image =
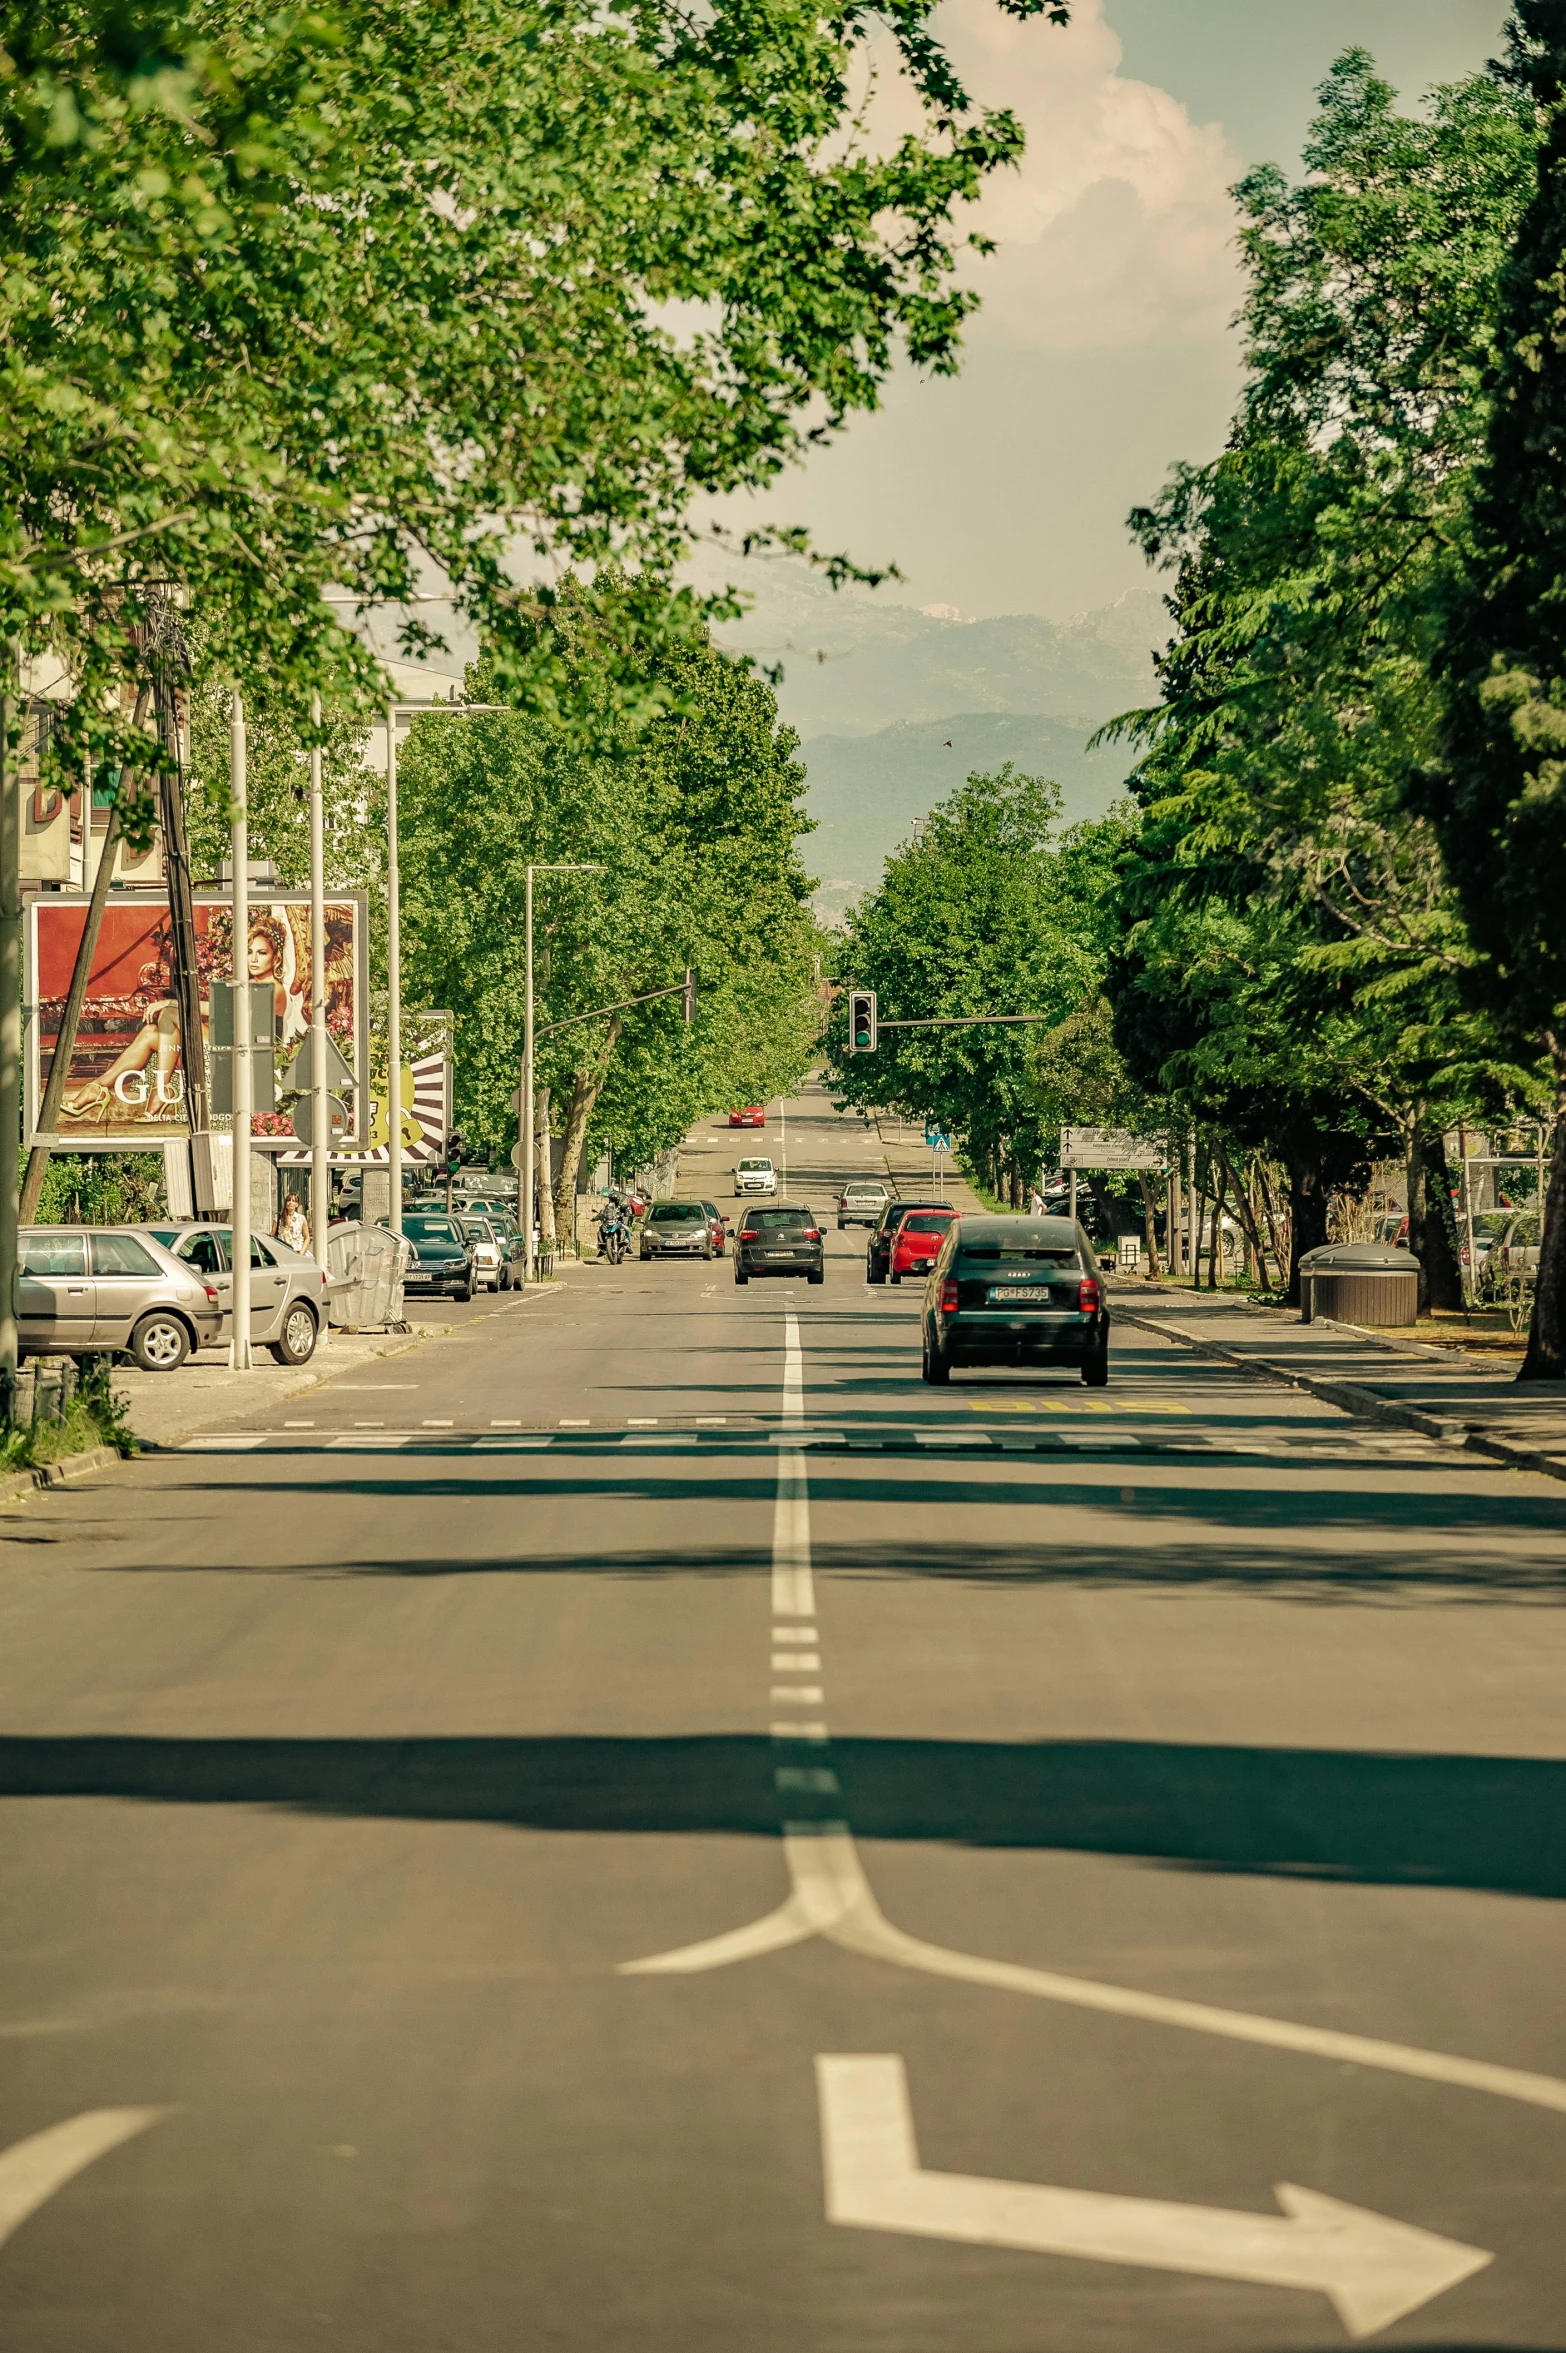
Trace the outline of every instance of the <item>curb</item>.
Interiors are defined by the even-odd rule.
[[[1324,1379],[1264,1357],[1237,1353],[1212,1340],[1198,1338],[1144,1314],[1121,1307],[1120,1318],[1178,1344],[1242,1370],[1259,1371],[1362,1419],[1399,1427],[1484,1456],[1512,1468],[1528,1470],[1566,1481],[1566,1453],[1552,1455],[1487,1433],[1474,1424],[1382,1398],[1376,1392],[1357,1384]]]
[[[117,1465],[126,1459],[113,1447],[99,1446],[48,1464],[0,1476],[0,1506],[29,1497],[43,1489],[61,1485]]]

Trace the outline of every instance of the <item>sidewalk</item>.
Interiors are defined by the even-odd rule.
[[[1509,1371],[1498,1371],[1479,1358],[1319,1320],[1305,1326],[1292,1313],[1254,1308],[1235,1298],[1117,1283],[1112,1285],[1113,1311],[1120,1320],[1294,1385],[1352,1414],[1408,1428],[1514,1466],[1566,1479],[1566,1386],[1546,1383],[1518,1385]]]
[[[525,1291],[500,1294],[489,1314],[456,1325],[410,1318],[411,1330],[402,1334],[331,1334],[306,1366],[287,1369],[263,1354],[248,1375],[231,1370],[224,1351],[205,1351],[174,1373],[145,1373],[117,1364],[112,1386],[127,1402],[129,1422],[138,1440],[151,1449],[170,1446],[196,1431],[294,1399],[328,1382],[444,1338],[479,1328],[495,1314],[524,1314],[535,1299],[549,1294],[553,1286],[543,1283]]]
[[[935,1192],[931,1193],[933,1155],[924,1141],[923,1125],[900,1121],[885,1113],[873,1117],[884,1155],[886,1168],[900,1198],[945,1198],[968,1215],[984,1214],[984,1204],[962,1177],[951,1155],[942,1155]]]

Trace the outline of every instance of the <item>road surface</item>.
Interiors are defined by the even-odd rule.
[[[831,1228],[827,1283],[734,1286],[727,1261],[585,1270],[527,1305],[0,1521],[0,2346],[23,2353],[1299,2353],[1348,2343],[1540,2349],[1566,2345],[1562,1612],[1566,1489],[1364,1425],[1121,1325],[1109,1391],[994,1374],[920,1386],[915,1291],[865,1288],[861,1234]],[[827,1210],[833,1181],[876,1165],[876,1136],[814,1096],[788,1107],[789,1195]],[[683,1162],[682,1191],[710,1194],[753,1139],[705,1130]]]

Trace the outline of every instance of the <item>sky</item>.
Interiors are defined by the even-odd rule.
[[[984,297],[957,380],[924,380],[901,370],[882,404],[740,518],[804,523],[820,548],[900,567],[896,599],[969,617],[1033,612],[1058,620],[1098,607],[1150,577],[1124,529],[1127,509],[1154,494],[1176,459],[1207,460],[1221,446],[1238,378],[1231,319],[1239,298],[1229,185],[1255,161],[1296,168],[1317,85],[1343,48],[1361,44],[1406,98],[1476,68],[1499,49],[1505,10],[1498,0],[1076,0],[1069,29],[1003,16],[991,0],[947,0],[936,20],[974,94],[1019,113],[1029,140],[1020,171],[995,176],[976,214],[1001,251],[973,268]]]

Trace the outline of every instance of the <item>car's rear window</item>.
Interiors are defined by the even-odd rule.
[[[1076,1269],[1080,1263],[1078,1251],[1067,1248],[1045,1248],[1037,1246],[1003,1246],[996,1242],[972,1242],[965,1240],[960,1247],[962,1265],[1004,1263],[1066,1269]]]
[[[876,1184],[863,1184],[861,1185],[850,1185],[845,1188],[845,1198],[853,1200],[882,1200],[886,1198],[885,1188]]]
[[[905,1219],[900,1230],[903,1234],[925,1235],[944,1234],[953,1222],[952,1216],[930,1213],[911,1215]]]
[[[806,1209],[792,1208],[769,1208],[747,1212],[746,1224],[751,1227],[773,1229],[813,1225],[815,1221],[812,1213]]]
[[[663,1224],[674,1224],[704,1221],[706,1214],[704,1207],[698,1203],[671,1202],[656,1204],[651,1213],[651,1222]]]
[[[404,1231],[409,1238],[417,1241],[436,1240],[460,1243],[463,1238],[454,1220],[442,1218],[411,1217],[404,1220]]]

